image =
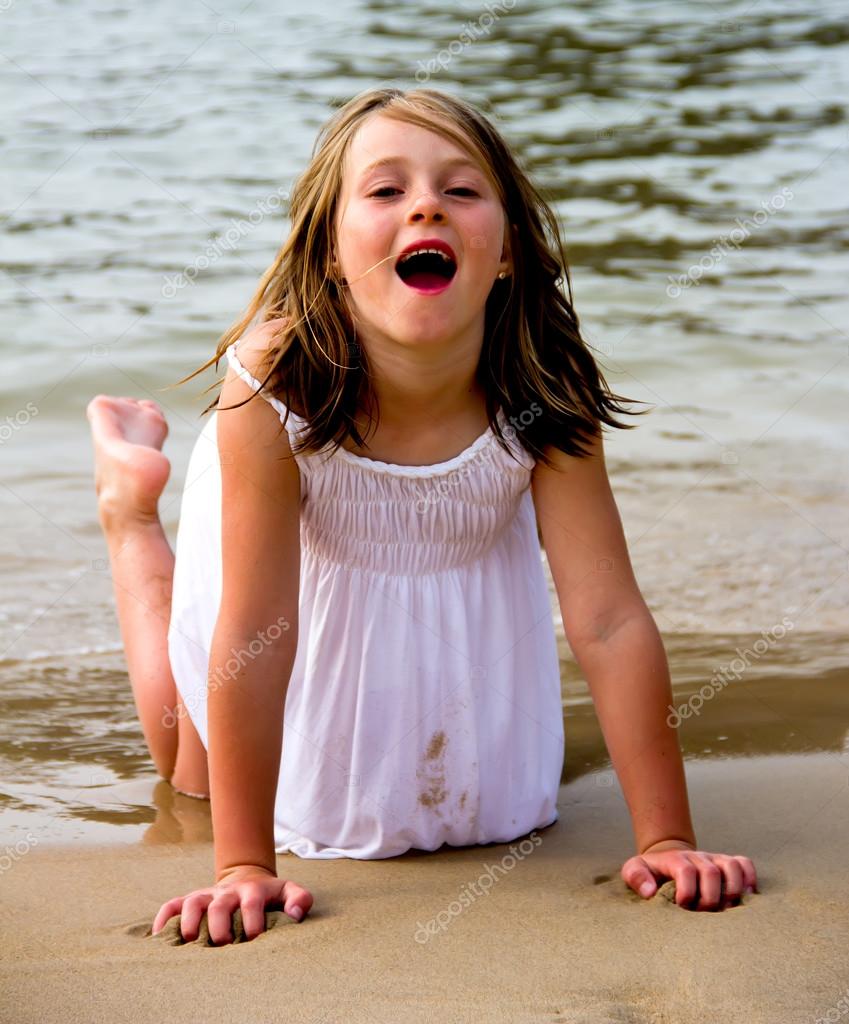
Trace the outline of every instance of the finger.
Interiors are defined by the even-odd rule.
[[[212,899],[212,894],[207,892],[189,894],[184,900],[182,909],[180,929],[184,942],[193,942],[198,938],[200,921],[208,905]]]
[[[758,883],[756,870],[750,858],[743,856],[736,856],[732,859],[739,864],[742,870],[745,888],[750,888],[754,892],[758,892]]]
[[[214,945],[221,945],[233,942],[232,925],[232,915],[234,910],[238,908],[239,902],[238,892],[229,892],[216,895],[207,908],[207,917],[210,939]]]
[[[623,866],[621,876],[628,886],[644,898],[649,898],[653,896],[658,888],[654,874],[649,866],[643,858],[638,855],[629,859]]]
[[[686,907],[693,903],[699,892],[699,875],[695,864],[688,859],[687,855],[676,857],[670,869],[676,885],[676,905]]]
[[[724,896],[725,902],[737,901],[742,894],[744,885],[744,877],[742,868],[735,858],[723,855],[724,856],[714,855],[714,861],[722,872],[724,885]]]
[[[241,905],[242,919],[246,939],[250,940],[265,931],[265,918],[266,894],[258,883],[244,883],[238,888]]]
[[[723,874],[719,867],[713,861],[710,855],[704,854],[693,854],[692,856],[696,863],[698,872],[699,900],[697,910],[712,910],[719,907],[721,899]]]
[[[165,925],[170,918],[179,914],[183,901],[183,897],[175,897],[162,905],[154,919],[152,926],[152,935],[157,934]]]
[[[309,891],[293,882],[285,881],[282,888],[282,901],[285,912],[296,920],[300,920],[307,915],[313,904],[314,900]]]

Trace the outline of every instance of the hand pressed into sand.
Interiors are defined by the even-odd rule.
[[[757,877],[753,863],[747,856],[732,856],[698,850],[686,841],[670,839],[657,842],[638,855],[628,859],[622,867],[621,876],[627,885],[644,898],[651,898],[658,891],[660,880],[670,879],[675,882],[675,901],[678,906],[698,910],[716,910],[736,905],[743,894],[757,891]]]
[[[152,934],[157,934],[172,916],[181,915],[180,930],[184,942],[194,942],[198,936],[202,917],[206,912],[211,940],[216,946],[232,942],[232,915],[240,907],[246,940],[253,939],[265,930],[265,909],[281,909],[296,921],[301,921],[313,905],[313,898],[309,891],[291,881],[281,879],[268,869],[255,865],[240,865],[226,870],[214,885],[168,901],[159,910],[153,923]]]

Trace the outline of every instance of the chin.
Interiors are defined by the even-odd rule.
[[[437,344],[448,340],[457,333],[457,326],[443,322],[437,324],[426,317],[419,317],[409,324],[399,324],[390,322],[385,329],[386,334],[399,344],[418,345]]]

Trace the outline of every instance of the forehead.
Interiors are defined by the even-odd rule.
[[[347,152],[343,176],[346,183],[353,183],[376,170],[388,166],[389,161],[400,163],[404,161],[419,165],[426,162],[432,162],[436,165],[450,162],[459,168],[466,167],[488,174],[477,154],[465,150],[443,135],[435,131],[378,114],[366,119],[352,138]]]

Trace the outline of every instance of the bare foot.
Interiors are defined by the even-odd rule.
[[[157,503],[170,475],[170,462],[161,450],[168,432],[166,420],[159,406],[153,400],[98,395],[89,402],[86,412],[91,427],[95,453],[95,484],[101,521],[105,528],[119,521],[128,520],[153,520],[157,518]]]

